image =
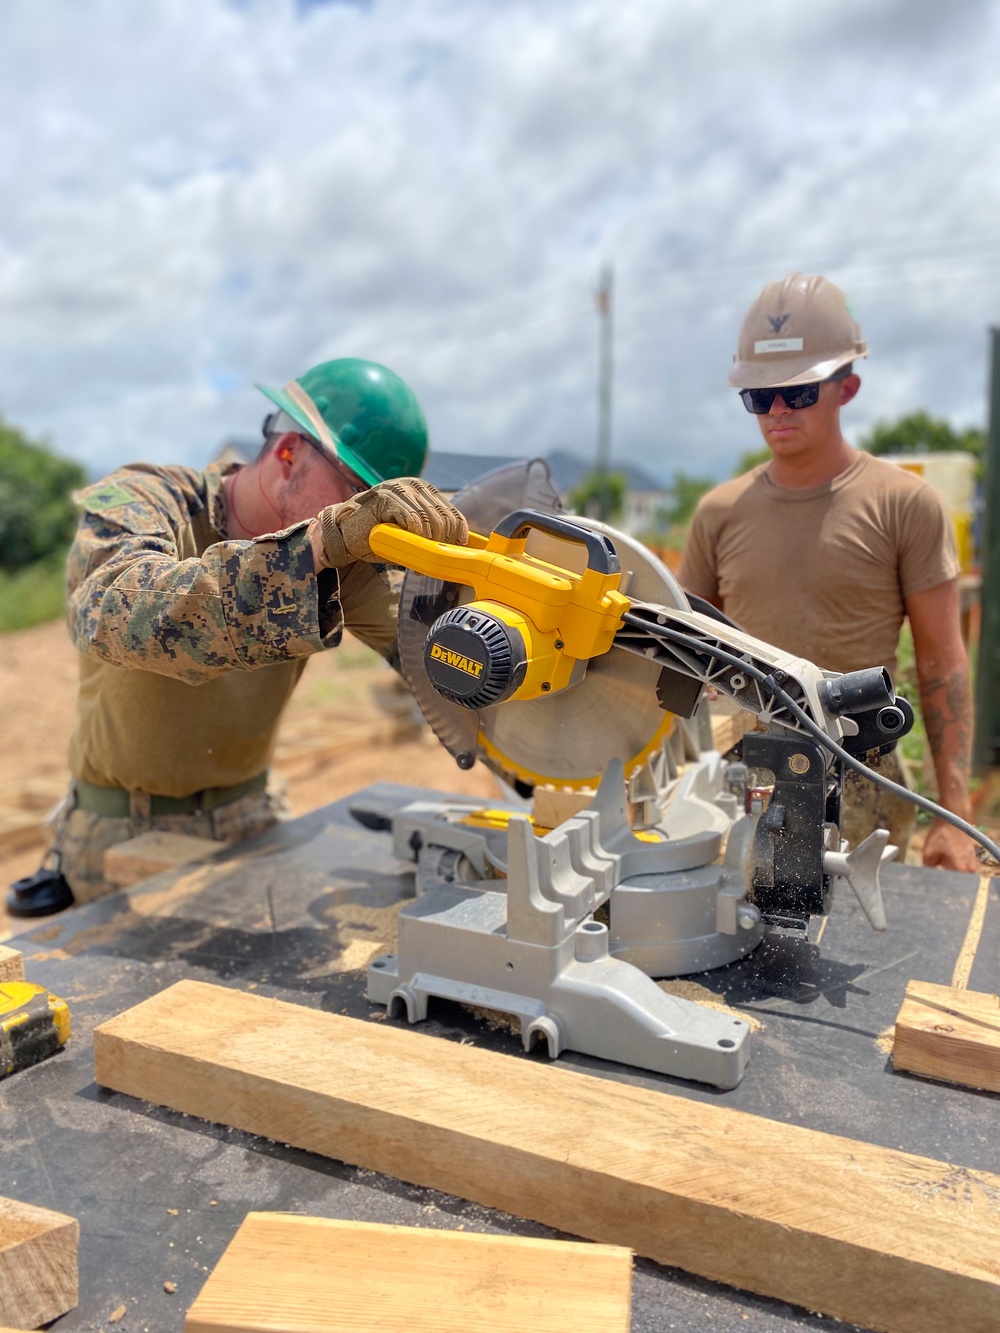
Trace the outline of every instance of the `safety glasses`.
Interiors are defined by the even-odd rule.
[[[829,377],[827,381],[818,381],[797,385],[772,388],[746,389],[740,390],[740,396],[747,411],[753,414],[762,415],[769,413],[776,397],[780,396],[787,407],[792,410],[798,410],[814,406],[818,401],[822,383],[844,379],[850,372],[846,370]]]

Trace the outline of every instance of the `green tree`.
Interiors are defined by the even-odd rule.
[[[578,486],[570,492],[569,501],[571,508],[577,513],[613,523],[622,514],[628,479],[621,473],[604,473],[595,470],[584,477]]]
[[[86,480],[83,468],[77,463],[60,457],[43,444],[30,440],[22,431],[0,420],[0,570],[15,571],[62,552],[72,537],[76,521],[72,493]]]
[[[923,453],[953,451],[969,452],[981,461],[985,445],[984,431],[974,426],[960,431],[944,420],[932,418],[927,412],[920,410],[892,422],[879,421],[867,432],[861,436],[859,443],[861,448],[874,455]]]
[[[673,475],[669,490],[670,498],[658,511],[658,524],[665,529],[687,524],[693,515],[700,498],[716,484],[712,479],[694,476],[678,469]]]

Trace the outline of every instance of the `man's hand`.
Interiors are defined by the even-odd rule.
[[[934,819],[923,846],[923,862],[924,866],[969,873],[980,873],[982,869],[976,855],[976,845],[967,835],[941,819]]]
[[[329,506],[322,511],[317,520],[323,558],[316,568],[340,568],[360,560],[378,563],[380,558],[371,551],[369,539],[372,528],[381,523],[393,523],[410,532],[436,541],[464,545],[468,540],[468,528],[464,518],[434,487],[419,479],[396,479],[381,483],[342,503]],[[313,550],[316,555],[318,544],[314,528]]]

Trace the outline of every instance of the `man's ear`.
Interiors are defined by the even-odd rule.
[[[841,406],[845,405],[853,399],[859,391],[861,384],[860,376],[853,373],[845,377],[841,382],[839,402]]]
[[[294,467],[296,455],[303,442],[300,437],[290,432],[286,432],[277,438],[272,447],[272,453],[279,465],[283,479],[287,479]]]

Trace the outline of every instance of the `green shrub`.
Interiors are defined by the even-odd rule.
[[[8,572],[24,569],[65,550],[75,530],[76,513],[71,494],[86,480],[83,468],[77,463],[60,457],[46,446],[28,439],[24,433],[0,420],[0,570]]]
[[[60,617],[63,613],[65,592],[65,552],[63,551],[11,573],[0,568],[0,633],[24,628]]]

